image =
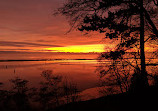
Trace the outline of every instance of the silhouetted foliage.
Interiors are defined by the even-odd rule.
[[[77,85],[67,80],[65,80],[63,84],[64,97],[65,97],[67,104],[72,102],[76,102],[79,101],[79,97],[78,92],[79,92],[77,88]]]
[[[45,109],[49,109],[50,107],[54,107],[59,105],[60,104],[59,101],[59,97],[61,97],[61,87],[62,87],[61,85],[62,77],[57,75],[53,75],[51,70],[47,70],[43,71],[41,75],[42,75],[43,78],[44,76],[45,81],[43,82],[41,82],[41,86],[39,90],[39,100]]]
[[[29,88],[27,86],[27,82],[29,81],[21,79],[17,77],[15,79],[11,79],[10,81],[12,84],[13,85],[11,90],[0,90],[1,95],[0,102],[0,103],[2,110],[7,111],[13,110],[18,111],[24,110],[22,111],[32,110],[30,109],[29,100]]]
[[[69,1],[62,6],[64,7],[58,8],[55,14],[61,14],[67,17],[71,21],[69,21],[72,28],[76,28],[80,31],[89,32],[93,31],[97,31],[100,33],[105,33],[105,37],[113,40],[117,40],[118,42],[117,46],[109,52],[102,53],[100,59],[109,59],[113,61],[109,69],[113,71],[111,74],[116,76],[117,80],[117,84],[122,86],[124,79],[128,78],[124,75],[129,75],[128,71],[129,70],[125,71],[127,67],[133,67],[133,73],[135,76],[135,70],[139,67],[141,73],[138,73],[139,78],[139,82],[137,82],[139,87],[148,87],[148,81],[146,69],[145,58],[144,47],[144,43],[152,44],[153,42],[158,40],[158,31],[156,27],[157,19],[157,1],[153,0],[67,0]],[[101,74],[108,71],[100,70]],[[136,55],[134,56],[129,52],[136,53]],[[133,63],[133,61],[137,61],[139,63]],[[124,65],[125,62],[128,65]],[[130,56],[131,60],[128,59]],[[143,35],[148,35],[147,37]],[[144,36],[145,38],[147,40],[144,40]],[[118,64],[122,66],[117,66]],[[132,78],[137,77],[137,75]],[[129,88],[124,88],[127,89]]]
[[[24,79],[17,77],[13,79],[9,80],[12,85],[12,88],[9,90],[4,90],[3,87],[3,83],[0,83],[0,107],[1,111],[29,111],[34,110],[45,111],[50,109],[54,109],[54,108],[64,104],[75,102],[77,102],[79,99],[77,87],[76,85],[68,81],[64,81],[62,76],[57,75],[53,75],[51,70],[44,70],[41,75],[44,79],[45,80],[40,83],[40,88],[32,88],[28,87],[28,81]]]
[[[29,81],[21,79],[17,77],[15,79],[11,79],[10,82],[13,83],[13,90],[15,93],[22,94],[26,94],[27,90],[28,92],[28,87],[26,86],[28,82]]]
[[[101,84],[105,86],[107,86],[111,88],[115,93],[117,88],[117,93],[120,93],[127,92],[130,86],[130,84],[131,74],[132,74],[134,69],[136,68],[132,66],[126,61],[128,60],[121,59],[117,61],[115,60],[110,63],[110,65],[108,64],[104,64],[100,66],[97,70],[99,71],[100,75]],[[119,91],[118,92],[118,87],[121,90]]]

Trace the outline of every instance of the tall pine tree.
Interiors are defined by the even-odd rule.
[[[67,0],[69,1],[56,11],[59,14],[61,14],[67,17],[70,21],[72,28],[76,28],[80,31],[90,32],[91,31],[97,31],[101,33],[105,33],[105,38],[108,38],[120,41],[116,47],[115,50],[113,50],[107,53],[102,53],[102,58],[110,59],[114,60],[123,59],[125,54],[135,48],[139,46],[138,54],[140,57],[139,56],[140,62],[140,77],[141,79],[139,83],[140,87],[148,87],[148,82],[146,69],[145,56],[145,49],[144,45],[146,41],[150,40],[154,40],[158,38],[158,32],[156,24],[156,20],[158,19],[157,14],[158,2],[155,0]],[[134,68],[136,69],[138,65]]]

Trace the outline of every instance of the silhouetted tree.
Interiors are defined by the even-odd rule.
[[[39,90],[39,99],[38,97],[37,101],[40,101],[41,105],[43,106],[44,110],[54,107],[59,106],[60,102],[59,104],[59,97],[61,97],[61,91],[62,85],[61,87],[62,83],[61,85],[62,80],[62,76],[54,75],[53,75],[51,70],[44,70],[41,75],[43,78],[44,76],[45,81],[41,82],[41,86]]]
[[[38,111],[52,110],[60,105],[66,104],[71,102],[75,102],[79,100],[78,92],[76,84],[71,83],[73,82],[67,81],[63,81],[62,76],[52,74],[52,70],[44,70],[41,75],[44,79],[45,80],[40,83],[41,87],[39,88],[32,87],[34,88],[32,88],[28,87],[28,81],[24,79],[17,77],[10,80],[9,80],[12,86],[11,89],[5,90],[3,86],[4,86],[3,83],[0,82],[0,107],[1,111],[31,111],[38,110]]]
[[[0,82],[0,105],[1,110],[4,110],[4,102],[6,99],[7,95],[7,91],[2,89],[1,88],[2,86],[3,88],[3,84],[4,83]]]
[[[12,110],[17,111],[22,111],[20,110],[26,111],[31,110],[30,102],[29,101],[30,97],[29,94],[30,88],[27,87],[27,85],[28,81],[20,78],[18,77],[15,78],[10,80],[10,81],[12,84],[13,85],[10,90],[0,89],[0,109],[3,111],[8,111]]]
[[[111,91],[109,92],[115,91],[113,92],[118,93],[123,92],[121,93],[128,91],[129,87],[130,87],[130,83],[131,73],[132,73],[134,68],[130,65],[127,65],[127,62],[123,60],[119,60],[121,61],[112,61],[112,63],[110,65],[108,64],[101,66],[97,69],[99,71],[100,75],[100,80],[102,81],[100,81],[102,86],[108,86],[108,89],[109,87]],[[118,91],[118,90],[118,85],[120,89],[120,91]]]
[[[146,69],[145,58],[144,43],[148,41],[149,40],[156,40],[158,37],[158,31],[154,22],[156,22],[157,16],[157,1],[155,0],[68,0],[68,2],[62,7],[57,10],[56,14],[60,14],[64,15],[70,20],[70,24],[72,28],[76,28],[80,31],[90,32],[91,31],[97,31],[101,33],[105,33],[106,38],[108,38],[119,41],[118,45],[111,51],[107,53],[103,53],[101,58],[104,58],[112,60],[117,61],[126,57],[126,58],[129,57],[125,54],[128,54],[134,50],[134,52],[138,52],[138,57],[137,55],[136,59],[140,59],[140,73],[139,75],[140,77],[138,86],[144,88],[148,87],[148,81]],[[132,61],[126,61],[126,64],[133,66],[136,69],[138,65],[134,65],[130,63]],[[134,49],[138,48],[138,50]],[[120,85],[123,83],[119,83]],[[123,66],[126,67],[127,65]],[[146,35],[147,37],[144,36]]]
[[[18,77],[14,78],[16,79],[12,79],[9,81],[13,84],[12,89],[10,92],[9,90],[11,98],[15,104],[15,106],[16,110],[20,111],[21,110],[25,110],[23,111],[27,110],[30,110],[29,107],[30,109],[29,104],[29,98],[28,94],[30,93],[28,93],[30,89],[27,87],[27,85],[28,81],[20,78]]]
[[[38,102],[40,102],[43,108],[43,110],[46,110],[54,108],[62,104],[65,104],[65,102],[63,103],[61,103],[64,98],[64,101],[66,101],[66,103],[75,102],[78,100],[78,96],[77,92],[78,94],[77,86],[69,81],[64,81],[62,76],[56,75],[55,76],[52,72],[52,70],[46,70],[42,71],[42,72],[41,76],[44,77],[45,81],[41,82],[41,86],[38,93],[38,98],[35,100]]]
[[[79,92],[77,88],[77,85],[71,82],[66,79],[66,80],[63,81],[63,94],[66,100],[66,102],[67,104],[72,102],[76,102],[79,101],[79,97],[78,92]]]

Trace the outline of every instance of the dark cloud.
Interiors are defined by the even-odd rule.
[[[19,53],[24,53],[26,52],[16,51],[0,51],[0,54],[6,54]],[[28,51],[28,53],[29,53],[29,52]]]
[[[21,47],[61,47],[63,46],[55,45],[41,44],[36,43],[22,42],[18,42],[4,41],[0,41],[0,46],[8,46]]]
[[[19,50],[24,51],[28,51],[32,49],[0,49],[0,51],[15,51]]]
[[[47,43],[51,42],[55,42],[56,41],[48,40],[38,39],[40,40],[36,40],[36,42],[49,42]]]

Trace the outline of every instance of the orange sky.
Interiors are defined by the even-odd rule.
[[[104,51],[104,45],[102,45],[106,42],[102,40],[103,36],[97,33],[93,34],[86,35],[86,36],[82,33],[77,31],[73,31],[67,34],[66,33],[70,28],[69,24],[68,23],[64,17],[60,16],[54,16],[52,15],[53,11],[54,10],[65,2],[65,0],[0,0],[0,31],[1,29],[0,36],[0,51],[35,51],[54,50],[57,52],[62,52],[60,51],[69,52],[100,52]]]
[[[67,34],[66,33],[70,28],[69,24],[63,16],[54,16],[52,15],[53,11],[54,10],[61,6],[65,1],[66,0],[0,0],[0,51],[21,51],[30,52],[37,51],[66,52],[85,52],[103,52],[105,48],[106,51],[114,47],[114,45],[108,40],[103,40],[104,35],[97,33],[86,35],[78,31],[73,31]],[[149,49],[151,48],[146,48]]]

